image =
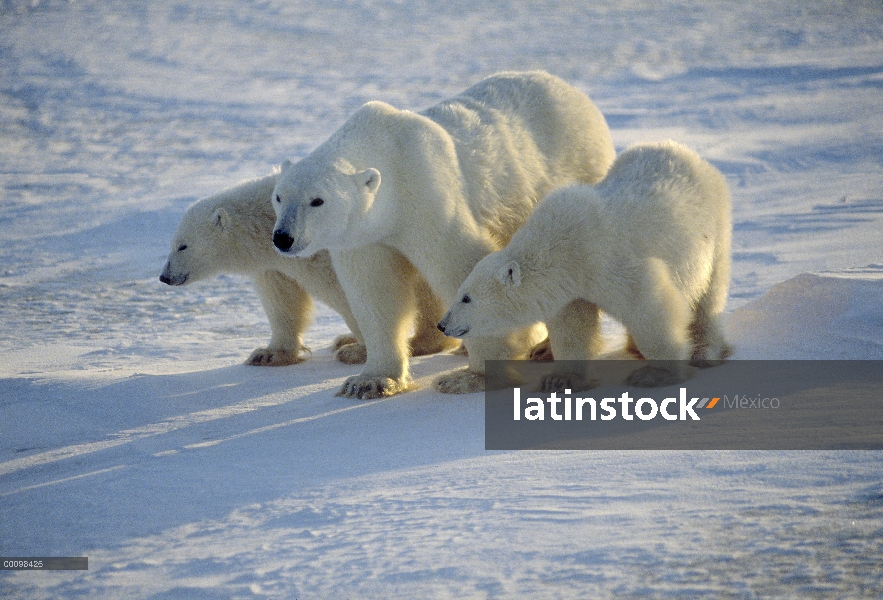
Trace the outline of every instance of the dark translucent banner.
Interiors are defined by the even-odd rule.
[[[696,450],[786,450],[883,449],[883,361],[728,361],[722,365],[704,369],[674,363],[660,364],[661,369],[685,369],[687,380],[662,387],[638,387],[625,384],[635,370],[648,368],[646,361],[614,361],[567,362],[489,361],[486,366],[488,390],[485,395],[485,448],[489,450],[537,449]]]
[[[88,570],[88,557],[6,557],[0,559],[0,570]]]

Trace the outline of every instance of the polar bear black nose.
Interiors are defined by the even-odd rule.
[[[293,244],[294,240],[288,233],[282,230],[275,230],[273,234],[273,242],[275,246],[281,250],[286,251],[290,249]]]

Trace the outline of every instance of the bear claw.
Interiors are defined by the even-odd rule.
[[[636,370],[629,375],[626,380],[626,384],[630,386],[646,388],[661,387],[677,384],[682,382],[684,378],[669,370],[661,368],[649,366],[645,366]]]
[[[341,388],[335,395],[339,397],[345,397],[363,400],[370,400],[392,396],[405,390],[407,386],[403,385],[388,377],[364,377],[359,375],[347,379]]]
[[[365,345],[357,342],[354,343],[346,344],[339,347],[335,350],[334,355],[335,359],[340,362],[346,364],[364,364],[367,360],[367,350]]]
[[[573,392],[591,389],[599,385],[598,380],[591,380],[587,381],[582,377],[578,375],[569,373],[552,373],[544,376],[541,381],[540,388],[540,392],[564,392],[569,389]]]
[[[441,393],[454,394],[461,394],[485,391],[486,379],[484,373],[478,373],[467,369],[445,374],[436,379],[435,384],[436,390]]]
[[[343,347],[351,344],[358,343],[357,339],[354,335],[350,334],[343,334],[337,336],[332,343],[332,351],[336,351]]]
[[[284,366],[296,364],[302,362],[306,359],[300,355],[300,352],[292,352],[285,349],[259,348],[254,350],[244,364],[252,366]]]

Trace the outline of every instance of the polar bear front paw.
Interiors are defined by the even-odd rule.
[[[305,360],[300,351],[294,352],[281,348],[259,348],[254,350],[244,364],[252,366],[284,366],[297,364]]]
[[[644,366],[631,373],[626,380],[626,384],[630,386],[646,388],[661,387],[678,384],[682,382],[684,378],[671,370],[663,368],[650,366]]]
[[[435,382],[435,388],[439,393],[456,394],[461,394],[477,392],[481,392],[485,390],[486,382],[485,374],[466,369],[444,374],[438,377]]]
[[[336,395],[339,397],[345,397],[364,400],[369,400],[391,396],[406,390],[407,386],[391,378],[379,376],[368,376],[359,375],[348,378]]]
[[[357,339],[354,335],[350,334],[343,334],[337,336],[332,343],[331,351],[336,351],[345,346],[352,344],[358,343]]]
[[[586,390],[599,386],[599,381],[594,379],[588,381],[583,377],[577,374],[569,373],[550,373],[542,377],[540,387],[540,392],[559,392],[563,393],[567,390],[574,392]]]
[[[367,360],[367,350],[365,345],[357,342],[344,345],[337,348],[334,353],[335,360],[345,364],[364,364]]]

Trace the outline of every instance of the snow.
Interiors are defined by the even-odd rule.
[[[241,362],[269,337],[269,327],[249,282],[227,275],[180,290],[157,282],[176,222],[190,202],[308,153],[369,98],[420,110],[498,70],[543,68],[588,92],[609,119],[616,146],[672,137],[698,150],[727,174],[734,201],[734,269],[726,326],[740,358],[883,359],[883,7],[878,1],[713,3],[634,0],[620,2],[367,0],[332,3],[199,1],[189,3],[2,0],[0,15],[0,556],[89,556],[89,571],[0,573],[3,598],[702,597],[880,597],[883,593],[883,454],[878,451],[796,452],[488,452],[483,449],[483,395],[441,396],[428,387],[434,375],[466,364],[463,356],[430,356],[413,361],[419,390],[381,401],[353,402],[332,394],[358,368],[335,363],[327,346],[344,328],[341,318],[321,307],[307,338],[314,356],[303,364],[277,369],[244,367]],[[608,321],[605,331],[612,346],[622,330]]]

